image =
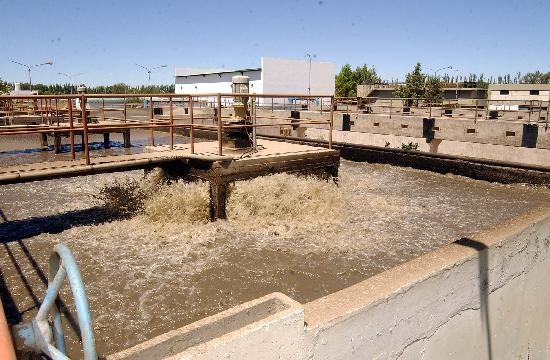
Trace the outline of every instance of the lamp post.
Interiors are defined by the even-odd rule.
[[[308,95],[311,95],[311,73],[312,57],[314,58],[317,56],[314,54],[306,53],[306,58],[307,56],[309,60],[308,63]]]
[[[28,72],[29,80],[30,91],[32,91],[32,85],[31,70],[32,68],[41,66],[46,65],[53,65],[53,62],[51,61],[46,62],[38,64],[32,65],[28,65],[12,60],[10,61],[12,62],[19,65],[24,67],[27,68]]]
[[[61,75],[69,79],[69,82],[71,94],[73,94],[73,89],[72,78],[78,76],[85,74],[83,73],[79,73],[70,75],[62,72],[58,72],[58,75]]]
[[[451,66],[445,66],[447,67],[443,67],[435,70],[431,68],[427,67],[425,68],[430,70],[433,71],[434,71],[434,77],[437,77],[437,72],[441,71],[442,70],[449,69],[453,69],[453,67]]]
[[[148,83],[150,86],[151,82],[151,75],[152,71],[161,68],[165,68],[168,66],[166,65],[162,65],[150,68],[139,64],[135,63],[136,66],[140,67],[145,70],[148,74]]]

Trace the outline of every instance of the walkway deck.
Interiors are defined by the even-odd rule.
[[[88,166],[84,160],[72,160],[29,164],[0,168],[0,185],[82,176],[102,173],[119,172],[141,169],[164,168],[169,176],[188,178],[199,178],[210,182],[212,202],[212,218],[225,218],[225,201],[228,182],[248,179],[269,174],[284,172],[316,172],[321,171],[337,177],[339,162],[339,151],[305,145],[266,140],[258,140],[258,151],[254,152],[239,150],[224,149],[225,156],[217,156],[218,142],[199,142],[194,145],[195,153],[191,155],[190,144],[175,145],[173,151],[167,146],[146,147],[146,153],[91,158],[91,162]]]

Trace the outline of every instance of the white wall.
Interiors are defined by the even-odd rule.
[[[232,82],[231,80],[233,76],[242,74],[240,72],[233,72],[229,73],[200,75],[189,76],[185,77],[181,76],[176,76],[175,89],[175,94],[198,94],[231,93],[232,91],[231,86]],[[255,71],[244,71],[242,75],[249,76],[251,85],[250,92],[262,93],[262,89],[261,70],[257,70]]]
[[[298,60],[282,59],[262,57],[262,79],[264,83],[264,93],[272,93],[276,94],[285,93],[308,94],[309,66],[309,59]],[[311,94],[333,95],[335,92],[335,64],[331,62],[311,61]]]

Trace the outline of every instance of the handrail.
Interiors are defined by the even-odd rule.
[[[55,360],[68,360],[58,302],[59,292],[66,277],[68,279],[74,299],[81,334],[85,360],[96,360],[97,356],[91,318],[87,296],[78,265],[72,253],[66,245],[60,243],[55,246],[50,257],[49,267],[48,286],[41,305],[35,318],[31,322],[15,326],[15,334],[21,341],[27,349],[39,354],[44,354]],[[53,328],[49,323],[48,314],[52,314]],[[55,347],[52,343],[52,336],[55,343]]]
[[[174,149],[174,137],[176,129],[184,129],[189,131],[191,154],[194,154],[194,130],[217,130],[218,155],[223,155],[223,133],[237,128],[248,129],[270,126],[274,127],[297,126],[301,124],[325,124],[332,130],[334,119],[334,96],[313,94],[260,94],[252,93],[164,94],[101,94],[0,96],[0,110],[5,109],[10,126],[0,127],[0,136],[36,134],[42,134],[43,139],[50,135],[56,137],[56,144],[60,144],[59,137],[69,134],[71,139],[70,144],[71,159],[76,160],[74,138],[75,133],[82,134],[84,155],[87,165],[91,165],[88,143],[88,137],[91,133],[115,131],[128,132],[132,129],[150,129],[150,145],[155,146],[155,129],[169,129],[170,149]],[[272,113],[280,107],[293,110],[314,108],[324,115],[323,119],[306,121],[286,116],[270,116],[271,124],[225,121],[232,118],[223,115],[221,111],[230,107],[235,97],[246,97],[252,99],[250,112],[257,119],[256,109],[271,107]],[[128,114],[127,102],[128,98],[144,98],[149,104],[145,118],[141,120],[142,115]],[[109,99],[120,99],[125,105],[116,111],[123,111],[123,117],[114,119],[105,116],[106,109],[113,109],[111,102],[101,101],[92,101],[92,99]],[[21,112],[34,115],[38,124],[24,127],[12,127],[13,120]],[[162,120],[156,114],[151,104],[156,101],[168,109],[168,116],[162,115]],[[176,101],[188,109],[189,114],[184,117],[174,114],[174,105]],[[213,119],[213,124],[196,123],[200,119]],[[199,113],[201,107],[213,112],[204,114]],[[99,103],[99,107],[93,106]]]

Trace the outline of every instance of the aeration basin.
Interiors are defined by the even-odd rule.
[[[238,181],[228,187],[227,220],[209,221],[209,188],[206,182],[163,184],[161,173],[152,172],[146,179],[140,171],[1,186],[0,260],[2,300],[11,325],[32,318],[45,288],[48,258],[54,243],[63,242],[74,252],[88,292],[98,353],[112,359],[215,359],[219,358],[292,359],[409,358],[484,358],[490,351],[494,359],[532,355],[549,356],[550,309],[545,302],[550,292],[547,275],[550,270],[550,190],[542,187],[499,184],[393,166],[341,161],[338,183],[305,175],[279,174]],[[69,350],[76,354],[80,346],[72,330],[71,317],[66,315]],[[61,299],[70,313],[71,295],[61,292]]]

